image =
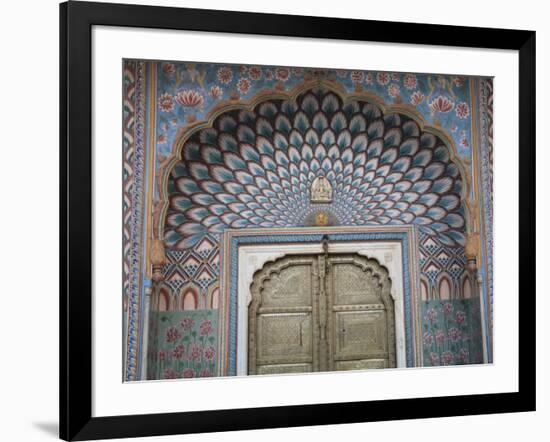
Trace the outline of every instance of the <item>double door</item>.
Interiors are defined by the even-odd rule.
[[[248,362],[249,374],[297,373],[395,367],[395,342],[394,307],[391,295],[391,282],[387,270],[376,261],[356,254],[322,254],[313,255],[288,256],[267,264],[255,274],[251,288],[252,298],[249,308],[249,335]]]

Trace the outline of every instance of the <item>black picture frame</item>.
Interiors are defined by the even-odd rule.
[[[535,94],[535,32],[531,31],[451,26],[205,10],[70,1],[60,5],[60,325],[60,438],[67,440],[81,440],[284,427],[527,411],[535,411]],[[92,50],[91,31],[93,25],[185,30],[416,44],[515,50],[519,52],[519,195],[519,271],[522,297],[519,306],[519,392],[358,402],[156,414],[92,417],[92,97]]]

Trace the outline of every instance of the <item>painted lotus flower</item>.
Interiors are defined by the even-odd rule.
[[[183,371],[181,376],[184,378],[194,378],[196,373],[195,374],[195,370],[192,368],[188,368]]]
[[[424,101],[425,95],[418,91],[415,91],[411,96],[410,100],[412,104],[416,106],[417,105]]]
[[[212,332],[212,325],[211,321],[207,320],[204,320],[200,325],[200,335],[202,336],[207,335]]]
[[[431,352],[429,357],[430,361],[430,364],[433,366],[439,365],[439,359],[440,361],[439,355],[438,353],[432,352]]]
[[[181,334],[177,328],[172,326],[166,330],[166,342],[170,343],[176,341],[181,338]]]
[[[461,335],[461,333],[459,329],[455,327],[451,327],[448,332],[449,333],[449,337],[452,342],[456,342],[460,339]]]
[[[237,83],[237,88],[241,94],[245,94],[249,91],[250,87],[250,82],[248,79],[244,78],[240,78]]]
[[[204,352],[204,357],[208,360],[212,360],[215,356],[216,351],[214,347],[210,346],[206,348]]]
[[[158,102],[159,109],[164,112],[171,112],[174,108],[174,101],[173,96],[167,93],[163,93],[165,94],[160,95]]]
[[[439,94],[439,96],[435,98],[430,102],[429,106],[431,111],[433,112],[446,113],[452,110],[454,106],[454,102],[443,96]]]
[[[233,77],[233,73],[230,67],[220,67],[217,72],[217,77],[219,81],[223,84],[228,84],[232,81]]]
[[[351,75],[351,79],[354,84],[356,84],[360,83],[364,81],[364,72],[360,71],[352,71]]]
[[[178,344],[173,350],[172,354],[174,358],[178,359],[182,359],[183,356],[185,352],[185,346],[182,344]]]
[[[441,356],[442,362],[443,360],[444,365],[449,365],[453,362],[454,358],[454,354],[453,353],[449,351],[445,351]]]
[[[204,98],[202,94],[194,90],[183,90],[178,92],[175,98],[178,103],[183,106],[190,107],[202,107],[204,104]]]
[[[180,324],[183,329],[187,331],[191,330],[192,329],[194,325],[194,321],[192,317],[185,317],[181,320]]]
[[[250,67],[248,71],[248,75],[251,80],[259,80],[262,76],[262,69],[256,66],[252,66],[254,67]]]
[[[168,76],[173,76],[176,72],[176,68],[174,63],[162,63],[162,71]]]
[[[223,92],[223,89],[220,87],[216,85],[213,85],[210,90],[210,94],[214,99],[218,99],[222,96]]]
[[[290,76],[290,69],[281,67],[280,67],[276,69],[275,76],[277,80],[282,81],[284,82],[288,80]]]
[[[469,107],[467,103],[463,102],[461,102],[456,106],[455,111],[457,117],[461,119],[464,119],[468,117],[470,113]]]
[[[399,85],[393,83],[388,86],[388,93],[390,96],[395,98],[396,97],[399,95],[400,89]]]
[[[416,88],[418,83],[416,75],[412,74],[406,74],[404,77],[403,83],[405,87],[406,88],[410,90],[414,89]]]
[[[388,84],[390,80],[390,76],[389,74],[384,72],[381,72],[377,74],[377,81],[379,84],[384,86]]]

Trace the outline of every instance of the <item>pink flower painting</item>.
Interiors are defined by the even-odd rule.
[[[169,76],[169,77],[174,75],[176,72],[176,67],[174,63],[162,63],[162,71],[163,71],[165,75]]]
[[[443,96],[439,94],[439,96],[435,98],[430,102],[429,106],[431,111],[433,112],[446,113],[452,110],[454,106],[454,102]]]
[[[175,379],[178,377],[176,372],[171,368],[166,368],[164,371],[164,379]]]
[[[181,321],[180,324],[183,329],[183,330],[188,331],[192,329],[195,323],[192,317],[186,316],[188,317],[184,317]]]
[[[415,106],[423,102],[425,98],[424,94],[418,91],[416,91],[412,94],[411,95],[411,99],[410,97],[411,104],[415,105]]]
[[[251,85],[249,80],[243,77],[244,78],[240,78],[237,83],[237,88],[241,94],[246,94],[249,90]]]
[[[179,339],[181,338],[181,334],[177,328],[172,326],[173,327],[169,327],[166,331],[166,341],[167,343],[171,343],[175,342]]]
[[[196,374],[195,370],[192,368],[186,368],[182,373],[182,377],[185,378],[194,378]]]
[[[213,360],[214,356],[215,358],[216,351],[214,347],[210,346],[206,348],[204,352],[204,357],[208,360]]]
[[[220,87],[216,85],[215,85],[211,87],[210,92],[211,97],[216,100],[217,99],[221,98],[221,97],[223,93],[223,89]]]
[[[464,102],[461,102],[456,106],[455,111],[457,117],[461,119],[463,119],[467,118],[470,114],[470,112],[468,104]]]
[[[260,79],[262,76],[262,69],[256,66],[252,66],[254,67],[250,67],[248,71],[248,75],[250,79],[255,81]]]
[[[381,73],[378,73],[376,78],[378,83],[383,86],[387,85],[390,81],[390,76],[389,74],[384,72],[379,72]]]
[[[203,336],[207,335],[212,332],[212,324],[210,320],[205,320],[201,322],[200,327],[200,335]]]
[[[416,88],[418,83],[416,75],[412,74],[406,74],[404,77],[403,83],[406,89],[412,90]]]
[[[290,77],[290,69],[282,67],[280,67],[276,69],[275,74],[276,79],[280,81],[286,82]]]
[[[175,98],[178,103],[183,106],[190,107],[202,107],[204,104],[204,98],[202,94],[194,90],[182,90],[176,94]]]
[[[364,72],[362,71],[352,71],[351,75],[351,79],[354,84],[356,84],[360,83],[364,81]]]
[[[179,344],[174,348],[172,353],[174,358],[178,359],[182,359],[185,353],[185,347],[183,344]]]
[[[163,93],[159,98],[158,101],[158,105],[160,110],[164,112],[172,112],[174,108],[174,101],[173,96],[167,93]]]
[[[451,365],[454,359],[454,354],[450,351],[445,351],[441,356],[442,361],[444,365]]]

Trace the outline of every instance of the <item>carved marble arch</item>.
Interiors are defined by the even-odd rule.
[[[342,225],[416,224],[448,246],[464,245],[469,220],[467,200],[470,186],[469,174],[457,153],[451,137],[438,127],[429,126],[413,106],[402,104],[387,104],[371,94],[346,92],[330,81],[305,82],[292,91],[272,91],[258,95],[249,101],[220,103],[204,121],[195,123],[181,131],[173,147],[173,155],[162,163],[157,184],[161,197],[154,211],[154,236],[165,241],[167,247],[180,250],[192,248],[207,234],[217,235],[229,228],[302,226],[315,209],[310,198],[313,182],[322,175],[328,180],[332,193],[327,211]]]
[[[249,334],[248,359],[249,374],[299,373],[317,371],[333,371],[396,367],[395,311],[388,271],[375,260],[355,254],[311,255],[287,256],[266,264],[255,274],[251,288],[251,301],[249,306],[248,325]]]

